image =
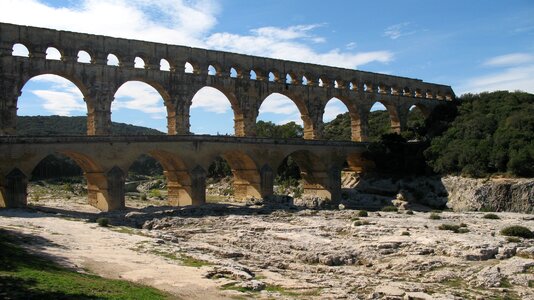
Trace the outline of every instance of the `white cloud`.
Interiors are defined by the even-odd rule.
[[[87,108],[83,100],[83,96],[79,89],[71,82],[61,77],[53,75],[42,75],[34,78],[33,82],[50,83],[50,88],[46,90],[38,89],[30,90],[31,93],[43,100],[43,108],[51,113],[55,115],[70,116],[76,112],[86,112]]]
[[[399,38],[403,36],[413,35],[417,31],[406,31],[407,28],[410,24],[410,22],[404,22],[402,23],[397,24],[387,27],[384,32],[384,36],[388,37],[394,40]]]
[[[218,90],[214,88],[208,87],[204,87],[197,92],[193,98],[192,101],[191,109],[199,109],[208,112],[212,112],[218,114],[223,114],[230,110],[231,110],[231,105],[227,97],[223,93]]]
[[[53,7],[40,0],[0,0],[0,22],[10,23],[127,38],[229,51],[261,56],[349,68],[356,68],[372,62],[387,63],[393,59],[393,53],[385,50],[380,51],[358,52],[351,51],[356,43],[350,43],[346,49],[332,49],[325,51],[318,51],[313,48],[313,44],[326,42],[325,37],[316,35],[313,31],[326,24],[301,24],[285,27],[267,26],[250,30],[248,34],[243,35],[225,32],[216,32],[217,16],[220,9],[217,0],[97,0],[65,1],[62,7]],[[136,110],[149,114],[153,118],[163,118],[166,114],[160,95],[153,89],[145,85],[127,84],[120,89],[113,104],[113,109],[118,110],[125,108]],[[208,90],[197,93],[190,108],[221,114],[231,109],[228,99],[216,90]],[[70,100],[73,91],[62,88],[63,95],[57,90],[51,89],[53,93],[39,93],[47,102],[47,108],[59,114],[68,114],[82,106],[73,104]],[[261,110],[284,115],[300,122],[300,114],[295,106],[276,104],[268,105]],[[22,48],[16,48],[15,53],[25,53]],[[52,58],[59,59],[57,53]],[[56,79],[44,78],[43,81]]]
[[[522,67],[517,67],[507,68],[489,75],[480,76],[469,79],[465,84],[459,88],[460,93],[477,93],[486,91],[507,90],[512,91],[519,90],[531,93],[534,93],[534,64],[533,64]]]
[[[530,63],[534,63],[534,55],[526,53],[511,53],[513,54],[508,54],[494,57],[484,62],[484,66],[500,67],[513,66],[525,64]]]
[[[507,90],[512,91],[519,90],[531,93],[534,93],[534,55],[527,53],[511,53],[490,58],[485,61],[482,65],[486,67],[491,67],[495,69],[491,74],[473,77],[468,79],[457,88],[460,94],[467,93],[478,93],[488,91]]]
[[[298,39],[302,36],[295,33],[291,27],[286,29],[269,27],[268,29],[258,30],[254,30],[248,35],[242,35],[227,33],[215,33],[209,36],[206,40],[207,47],[232,52],[242,52],[253,55],[312,63],[349,68],[358,68],[359,66],[373,62],[387,63],[393,59],[393,54],[389,51],[381,51],[359,52],[355,53],[349,52],[344,52],[339,49],[331,49],[330,51],[319,53]],[[272,33],[277,31],[277,35]]]
[[[273,93],[266,98],[261,105],[259,110],[259,114],[265,113],[269,113],[285,115],[295,115],[300,116],[300,113],[296,105],[292,100],[285,96],[277,93]]]
[[[323,122],[327,122],[331,121],[340,114],[344,113],[348,111],[347,107],[339,99],[335,98],[333,98],[326,104],[323,116]]]
[[[140,111],[150,115],[151,118],[156,119],[165,119],[167,114],[161,95],[153,88],[144,83],[136,82],[127,82],[118,89],[115,95],[115,99],[112,104],[112,110],[120,110],[124,108]]]

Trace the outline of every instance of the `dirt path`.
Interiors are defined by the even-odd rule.
[[[180,265],[180,261],[173,261],[155,254],[139,252],[134,249],[141,244],[157,243],[155,238],[117,232],[111,229],[99,227],[97,224],[63,218],[44,213],[21,210],[2,210],[0,214],[0,228],[7,229],[35,236],[42,237],[51,242],[38,245],[42,252],[53,257],[65,265],[81,270],[86,270],[104,277],[113,278],[120,278],[139,283],[145,284],[172,293],[178,299],[223,299],[227,297],[218,288],[215,281],[202,277],[206,267],[189,267]]]

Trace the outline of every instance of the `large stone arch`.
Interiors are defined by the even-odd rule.
[[[197,87],[192,94],[192,98],[188,100],[188,111],[187,115],[190,115],[189,111],[192,104],[193,99],[202,89],[209,88],[215,89],[223,94],[229,102],[234,115],[234,128],[235,136],[242,137],[247,135],[247,131],[245,117],[242,110],[239,102],[235,94],[222,86],[223,85],[213,83],[213,84],[206,85]],[[189,125],[190,127],[190,120]]]
[[[163,169],[163,173],[167,180],[168,201],[170,205],[176,206],[197,205],[205,202],[204,198],[200,199],[195,197],[197,193],[194,189],[198,187],[193,186],[191,172],[181,157],[176,154],[167,151],[165,150],[153,149],[145,152],[134,153],[130,158],[127,163],[129,169],[133,163],[140,155],[145,154],[150,156],[159,162]]]
[[[404,126],[402,118],[396,105],[392,102],[379,99],[377,100],[372,102],[369,106],[367,110],[367,114],[369,114],[371,109],[373,105],[377,103],[381,103],[386,109],[388,113],[390,121],[390,126],[392,131],[399,134]]]
[[[220,156],[228,162],[234,176],[234,187],[236,200],[244,200],[250,198],[261,198],[265,196],[263,192],[264,188],[261,185],[261,179],[260,172],[256,163],[251,157],[242,151],[227,151],[220,154]]]
[[[313,139],[317,138],[317,126],[310,114],[307,104],[303,96],[299,95],[298,93],[294,93],[289,91],[274,91],[262,97],[258,103],[256,115],[258,117],[260,108],[267,98],[275,94],[278,94],[286,97],[294,103],[299,111],[304,127],[304,139]]]
[[[166,110],[167,128],[167,135],[174,135],[178,134],[176,118],[177,114],[177,99],[173,99],[170,93],[169,88],[162,84],[156,80],[150,80],[152,79],[137,76],[133,76],[119,82],[113,90],[113,95],[110,100],[115,101],[115,97],[117,93],[121,87],[128,83],[134,83],[136,82],[148,85],[155,90],[160,96],[163,100],[163,104]],[[111,104],[110,109],[111,111]]]
[[[347,109],[351,120],[351,140],[359,142],[367,140],[365,129],[361,127],[365,126],[362,121],[361,114],[358,108],[353,101],[352,101],[347,97],[337,95],[339,96],[332,97],[326,101],[322,107],[322,116],[324,116],[325,110],[327,104],[334,99],[337,99],[343,103]]]
[[[324,158],[321,157],[321,154],[306,150],[297,150],[285,153],[281,160],[279,160],[277,166],[279,166],[286,157],[291,156],[298,166],[300,170],[303,182],[304,196],[311,197],[318,197],[332,200],[334,202],[338,201],[340,197],[340,190],[341,182],[340,178],[341,172],[341,164],[327,164]]]

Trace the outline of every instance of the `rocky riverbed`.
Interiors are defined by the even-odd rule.
[[[33,210],[27,211],[19,218],[8,210],[0,213],[0,226],[23,231],[31,227],[35,235],[44,235],[56,245],[45,251],[85,269],[107,276],[124,278],[149,284],[165,289],[182,298],[190,298],[202,291],[216,298],[307,299],[534,299],[534,239],[504,237],[500,232],[505,226],[520,225],[534,230],[534,215],[508,212],[493,213],[499,218],[489,219],[484,212],[433,211],[428,207],[402,200],[403,195],[388,201],[399,207],[398,211],[362,211],[341,206],[331,209],[317,210],[294,206],[283,197],[271,201],[242,203],[216,203],[194,208],[165,207],[160,200],[127,200],[128,211],[102,214],[86,204],[84,196],[73,195],[68,199],[43,192],[38,201],[30,200]],[[113,257],[115,251],[105,253],[106,258],[93,259],[95,251],[102,242],[121,253],[120,259]],[[109,229],[95,227],[96,218],[106,217],[112,225]],[[81,231],[92,239],[90,244],[79,238]],[[121,264],[129,255],[133,256],[130,263]],[[142,277],[137,268],[143,268]],[[170,273],[157,270],[175,270]],[[110,244],[115,239],[121,243]],[[146,268],[150,264],[153,272]]]

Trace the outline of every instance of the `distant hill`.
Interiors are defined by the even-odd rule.
[[[82,116],[71,117],[59,116],[19,116],[17,120],[17,135],[22,136],[58,136],[81,135],[86,135],[87,129],[87,118]],[[112,122],[112,135],[164,135],[164,133],[154,129],[121,123]]]

